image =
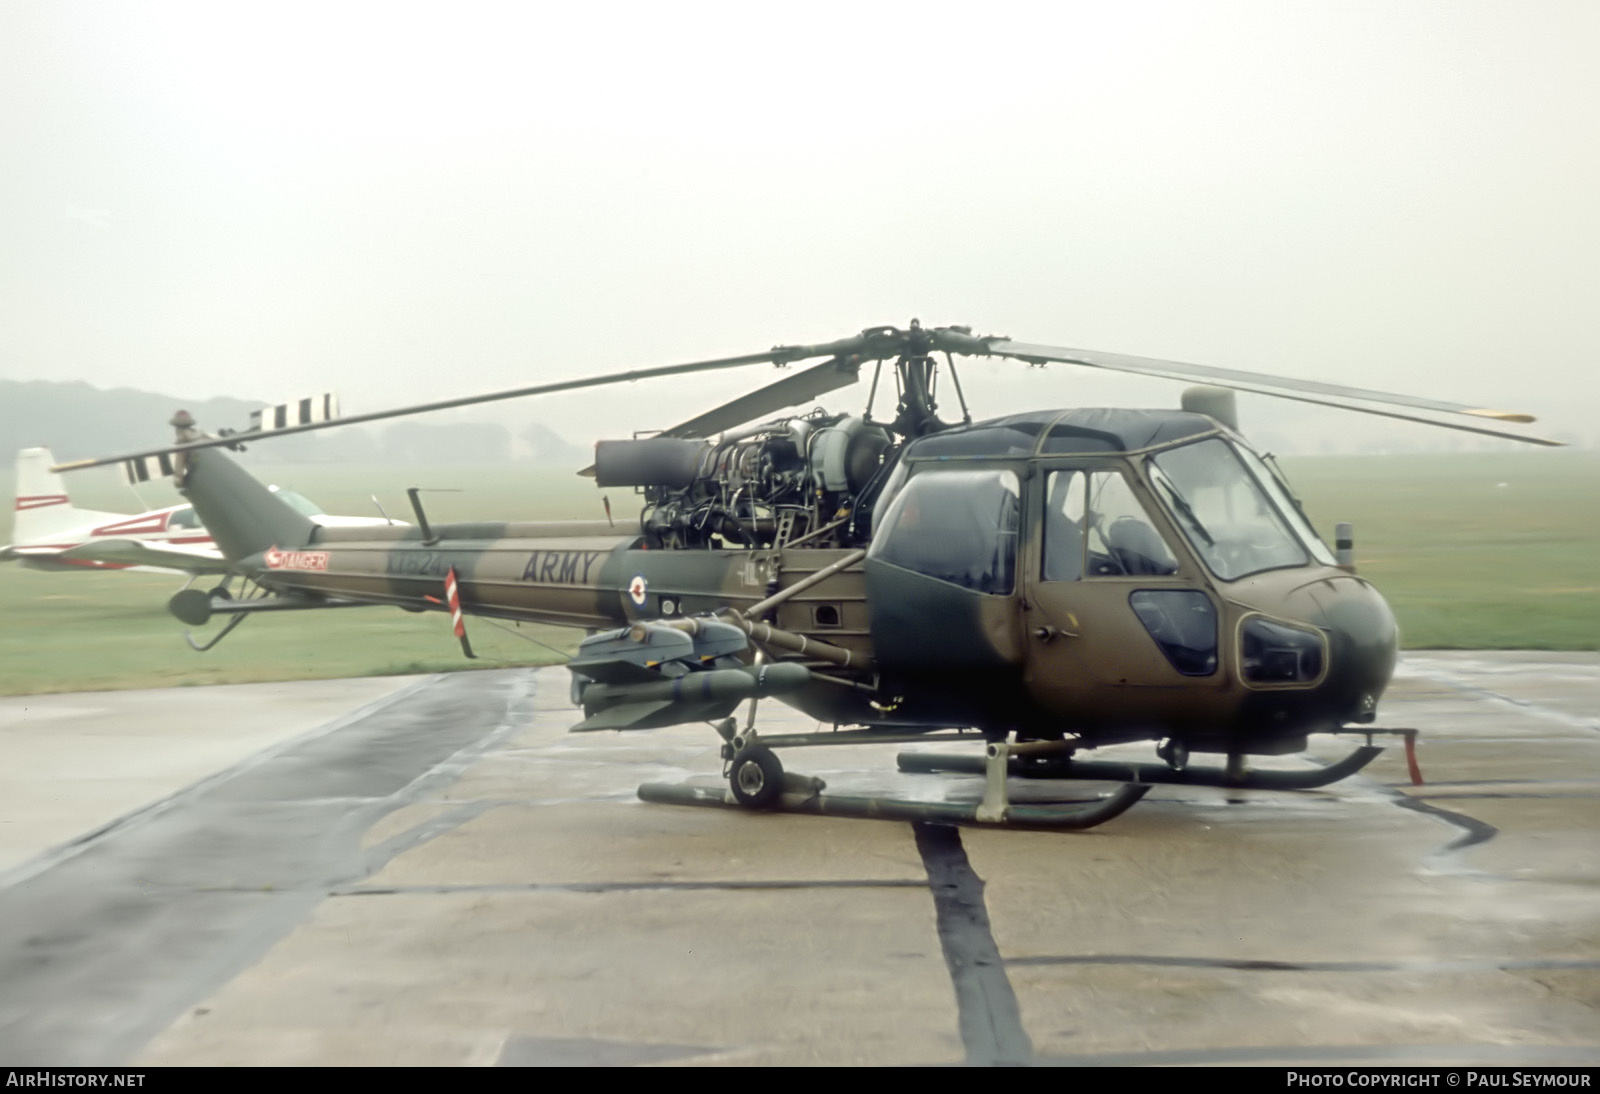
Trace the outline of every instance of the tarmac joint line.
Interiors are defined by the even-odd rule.
[[[918,821],[912,825],[916,843],[926,868],[935,906],[938,934],[956,994],[960,1034],[966,1050],[966,1064],[980,1066],[1027,1066],[1033,1062],[1033,1045],[1022,1025],[1019,1005],[994,939],[984,897],[984,883],[971,866],[957,828]]]
[[[1467,815],[1443,808],[1400,791],[1395,797],[1395,804],[1403,808],[1435,817],[1461,830],[1462,834],[1454,840],[1430,853],[1428,857],[1436,862],[1472,846],[1486,842],[1494,838],[1500,832],[1495,826]]]
[[[1547,958],[1525,959],[1492,958],[1427,961],[1289,961],[1144,954],[1090,954],[1086,955],[1038,955],[1007,959],[1006,965],[1016,967],[1088,966],[1143,966],[1213,969],[1225,971],[1270,972],[1356,973],[1454,974],[1479,972],[1600,969],[1600,960],[1581,958]]]
[[[426,884],[387,886],[354,886],[334,889],[328,895],[334,897],[427,894],[487,893],[591,893],[636,892],[739,891],[778,891],[832,889],[927,889],[928,882],[906,879],[843,879],[736,881],[720,880],[682,881],[662,880],[548,883]]]

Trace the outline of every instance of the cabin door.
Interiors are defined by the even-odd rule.
[[[1187,555],[1175,549],[1173,532],[1121,464],[1072,464],[1045,465],[1029,479],[1032,490],[1024,571],[1024,627],[1027,646],[1026,685],[1035,703],[1059,718],[1062,730],[1142,735],[1177,729],[1194,697],[1199,683],[1223,680],[1218,668],[1217,607]]]

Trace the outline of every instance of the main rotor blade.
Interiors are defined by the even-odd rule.
[[[1523,423],[1535,421],[1530,415],[1353,387],[1245,371],[1148,358],[1014,342],[1005,339],[988,342],[988,353],[1035,362],[1051,361],[1179,380],[1199,380],[1219,386],[1250,390],[1239,385],[1256,385],[1255,392],[1261,394],[1277,394],[1274,388],[1488,418],[1510,422]]]
[[[70,462],[54,466],[51,470],[57,472],[107,465],[162,454],[244,443],[267,437],[278,437],[496,401],[682,374],[732,368],[765,363],[780,364],[835,352],[859,339],[850,339],[843,342],[816,346],[783,346],[761,353],[633,370],[409,406],[395,409],[348,416],[332,421],[309,423],[264,432],[247,431],[180,444],[170,444],[115,456]]]
[[[858,381],[861,362],[857,357],[840,357],[796,373],[661,432],[658,436],[685,438],[706,437],[849,385]],[[577,473],[581,476],[594,477],[596,469],[592,464]]]
[[[1542,446],[1564,447],[1567,443],[1529,434],[1521,434],[1453,421],[1447,421],[1389,410],[1357,405],[1279,391],[1273,391],[1229,383],[1214,385],[1253,394],[1291,400],[1350,411],[1434,426]]]
[[[660,436],[690,438],[710,436],[768,414],[812,399],[857,382],[861,365],[858,359],[836,358],[779,380],[664,431]]]

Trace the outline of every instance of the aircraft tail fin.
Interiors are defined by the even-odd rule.
[[[15,465],[16,478],[14,506],[13,539],[17,544],[43,541],[64,532],[95,522],[126,520],[128,515],[80,509],[72,505],[62,476],[49,470],[56,460],[47,448],[37,447],[19,450]]]
[[[179,486],[225,558],[232,563],[272,548],[288,550],[309,546],[318,526],[216,448],[187,452],[183,457],[186,464]]]

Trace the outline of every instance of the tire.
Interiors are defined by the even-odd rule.
[[[729,778],[731,790],[736,801],[742,806],[752,809],[764,809],[776,804],[783,791],[783,767],[775,754],[769,749],[758,745],[740,752],[732,761]]]

